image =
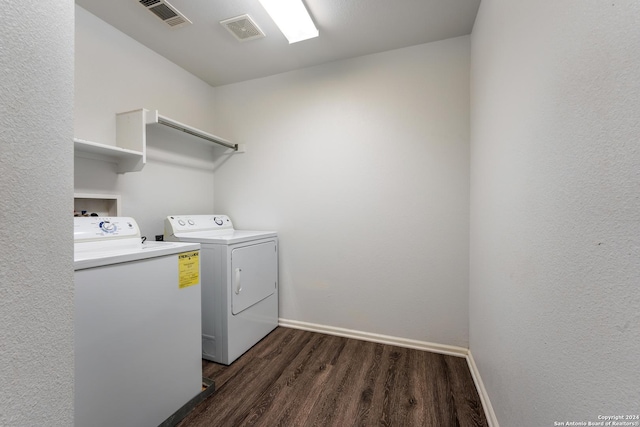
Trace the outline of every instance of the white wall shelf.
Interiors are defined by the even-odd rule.
[[[133,144],[133,148],[146,145],[146,132],[142,128],[147,125],[162,125],[170,127],[204,140],[211,143],[223,146],[236,152],[244,152],[239,149],[239,145],[231,142],[225,139],[198,129],[161,115],[155,110],[141,109],[117,114],[117,137],[120,141],[118,145],[126,148],[128,144]]]
[[[227,140],[212,134],[200,130],[184,124],[164,116],[162,116],[156,111],[152,111],[147,113],[147,124],[159,124],[173,128],[205,140],[212,143],[226,147],[235,151],[238,151],[238,144],[235,144]]]
[[[74,151],[77,156],[87,158],[109,161],[117,164],[117,169],[118,173],[141,171],[146,161],[145,154],[143,151],[137,151],[110,145],[74,138]]]
[[[220,145],[239,153],[244,152],[244,145],[235,144],[227,140],[160,115],[157,110],[139,109],[116,114],[116,146],[108,145],[76,138],[74,138],[74,149],[77,156],[108,161],[116,163],[118,173],[134,172],[142,170],[146,162],[146,126],[151,125],[164,125],[197,137],[211,143]]]

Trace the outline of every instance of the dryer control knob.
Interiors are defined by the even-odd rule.
[[[188,224],[191,225],[195,225],[195,222],[192,220],[188,220]]]
[[[182,220],[178,220],[178,224],[182,226],[186,225],[184,224],[186,223]]]
[[[214,217],[214,221],[217,225],[221,226],[224,223],[222,218],[216,217]]]

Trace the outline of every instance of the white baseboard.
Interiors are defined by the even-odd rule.
[[[489,427],[499,427],[499,424],[492,406],[486,388],[485,388],[479,372],[470,350],[469,350],[466,358],[470,371],[483,406]]]
[[[321,333],[366,341],[373,342],[426,351],[453,356],[466,358],[475,385],[481,400],[488,423],[489,427],[499,427],[498,423],[487,393],[482,381],[479,373],[469,349],[461,347],[440,344],[371,333],[336,327],[279,318],[279,325],[285,327]]]
[[[309,331],[323,333],[331,335],[357,339],[372,342],[400,346],[398,347],[410,348],[461,357],[466,357],[468,350],[462,347],[451,346],[432,343],[365,332],[335,327],[304,322],[284,319],[280,318],[279,323],[280,326]]]

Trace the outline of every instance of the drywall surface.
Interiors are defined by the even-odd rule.
[[[551,426],[557,423],[603,421],[599,416],[636,415],[640,412],[640,147],[640,57],[637,53],[640,42],[640,3],[626,0],[532,1],[483,0],[472,36],[471,142],[470,347],[501,425]]]
[[[212,127],[213,89],[197,78],[104,22],[76,5],[75,118],[75,137],[112,146],[116,144],[116,113],[145,108],[158,111],[162,115],[210,133],[218,134]],[[80,193],[95,193],[118,194],[122,196],[122,215],[134,217],[147,237],[163,233],[163,217],[173,214],[196,214],[213,213],[213,170],[216,160],[224,150],[215,148],[199,139],[169,128],[157,128],[147,127],[147,164],[142,171],[117,175],[115,165],[105,161],[75,157],[75,192]],[[219,135],[230,139],[231,135]]]
[[[69,208],[72,202],[72,177],[70,172],[73,166],[72,138],[73,120],[73,6],[71,2],[3,1],[0,31],[0,188],[0,393],[0,426],[68,426],[73,424],[73,228]]]
[[[278,230],[280,238],[280,316],[286,319],[445,344],[467,346],[469,179],[468,147],[469,69],[469,36],[337,62],[242,83],[215,88],[217,127],[237,136],[238,141],[247,145],[247,153],[229,159],[215,173],[215,211],[230,215],[237,228]]]

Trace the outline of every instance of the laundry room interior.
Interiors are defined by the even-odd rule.
[[[382,51],[227,84],[211,85],[79,6],[66,6],[57,19],[74,33],[59,36],[73,46],[72,62],[55,77],[73,85],[73,105],[32,105],[32,110],[44,109],[36,127],[43,135],[61,109],[74,139],[116,146],[118,114],[145,109],[240,145],[237,152],[174,129],[146,125],[145,164],[122,173],[117,163],[77,149],[37,139],[35,149],[50,150],[64,170],[52,171],[49,158],[33,157],[33,167],[15,150],[5,156],[36,176],[2,188],[12,200],[37,188],[46,196],[30,203],[60,220],[72,197],[116,201],[118,216],[133,217],[149,242],[165,233],[165,218],[172,215],[227,215],[238,229],[278,231],[279,322],[282,326],[458,354],[467,358],[490,425],[560,425],[553,422],[597,420],[599,415],[637,415],[640,398],[640,261],[640,161],[638,115],[640,109],[639,6],[630,0],[572,2],[481,0],[471,32],[436,41]],[[57,341],[53,376],[67,378],[73,371],[73,343],[66,337],[73,324],[73,244],[67,235],[63,249],[34,270],[34,278],[49,274],[48,265],[65,271],[44,290],[26,292],[23,303],[4,307],[3,320],[22,317],[55,296],[59,309],[45,320],[30,317],[33,331],[57,318],[59,332],[38,339],[43,346]],[[64,425],[73,415],[73,377],[55,384],[62,391],[57,397],[43,396],[38,415],[50,425]],[[9,343],[8,357],[17,360],[25,350],[16,331]],[[29,420],[26,405],[3,397],[3,403]],[[25,207],[15,202],[2,209],[4,219]],[[15,273],[6,273],[12,290],[25,281]],[[0,243],[13,249],[26,244],[5,236]],[[71,231],[66,222],[62,230],[47,230],[52,239]],[[19,379],[11,377],[18,396],[27,394]],[[63,198],[64,204],[45,205],[49,199]],[[41,366],[44,355],[24,365]],[[29,29],[36,34],[43,25],[38,20]],[[23,246],[31,251],[42,249],[33,242]],[[304,45],[290,45],[303,56]]]
[[[147,127],[147,163],[141,171],[117,174],[113,163],[75,157],[75,193],[120,194],[123,215],[135,218],[148,240],[162,234],[166,215],[227,214],[238,228],[253,230],[278,230],[280,242],[280,318],[457,346],[468,346],[467,325],[469,217],[469,36],[301,70],[215,89],[76,6],[75,138],[115,145],[116,113],[145,108],[245,146],[245,153],[226,154],[226,148],[218,148],[176,131]]]

